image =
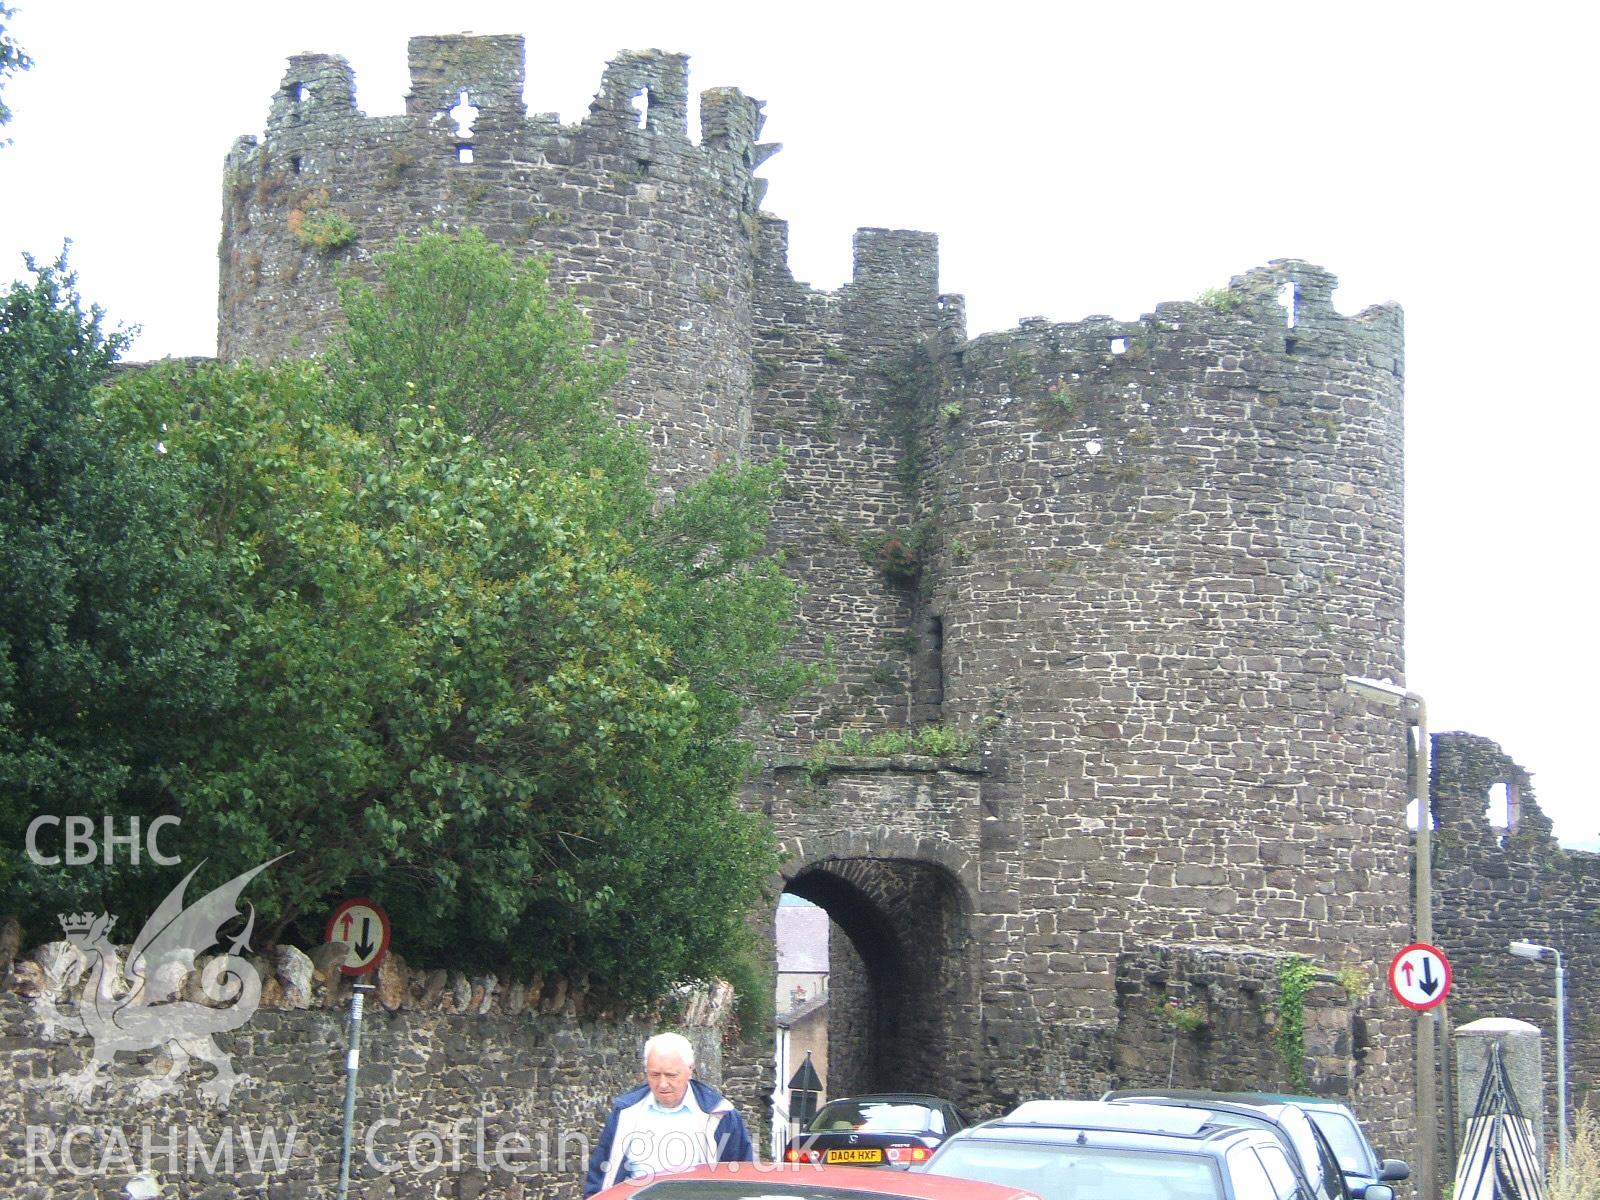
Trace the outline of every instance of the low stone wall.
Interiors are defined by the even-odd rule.
[[[86,978],[81,952],[61,941],[17,961],[0,997],[0,1196],[52,1200],[116,1197],[137,1172],[151,1171],[168,1200],[308,1199],[336,1195],[341,1163],[350,981],[329,982],[300,951],[285,951],[265,970],[260,1007],[239,1027],[186,1043],[147,1044],[102,1066],[91,1091],[82,1082],[96,1045],[112,1040],[107,1020],[161,1011],[108,994],[83,1018]],[[575,1197],[610,1097],[642,1081],[638,1054],[644,1038],[664,1028],[680,1029],[697,1046],[697,1076],[717,1086],[724,1076],[723,1040],[732,1020],[731,988],[682,994],[667,1011],[637,1017],[584,1013],[583,987],[559,979],[541,985],[437,971],[411,971],[396,959],[365,1003],[348,1194],[361,1200],[432,1197],[468,1200],[486,1192],[514,1200]],[[202,1060],[213,1044],[240,1078],[225,1107],[202,1093],[220,1074]],[[195,977],[177,983],[176,996],[199,1001]]]
[[[1190,947],[1156,944],[1118,959],[1117,982],[1119,1013],[1116,1068],[1120,1086],[1166,1086],[1236,1090],[1300,1091],[1278,1041],[1281,1024],[1279,970],[1290,955],[1231,947]],[[1354,1005],[1348,993],[1330,973],[1322,972],[1304,997],[1303,1072],[1305,1081],[1316,1094],[1349,1100],[1358,1056],[1364,1052],[1353,1035]]]

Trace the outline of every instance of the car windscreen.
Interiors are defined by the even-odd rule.
[[[1377,1167],[1360,1132],[1351,1119],[1342,1113],[1322,1110],[1313,1110],[1308,1114],[1328,1140],[1334,1151],[1343,1171],[1349,1174],[1376,1175]]]
[[[806,1128],[810,1133],[857,1131],[934,1132],[943,1130],[942,1118],[936,1121],[935,1110],[922,1104],[884,1100],[842,1100],[825,1105]]]
[[[948,1142],[931,1160],[926,1173],[992,1182],[1036,1193],[1045,1200],[1132,1200],[1137,1197],[1160,1197],[1175,1200],[1223,1200],[1220,1174],[1213,1159],[1206,1156],[1167,1151],[1071,1145],[1049,1145],[974,1139]]]

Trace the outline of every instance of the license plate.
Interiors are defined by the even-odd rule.
[[[830,1149],[825,1152],[825,1162],[830,1164],[847,1163],[880,1163],[882,1159],[882,1150],[875,1148],[850,1148],[846,1149]]]

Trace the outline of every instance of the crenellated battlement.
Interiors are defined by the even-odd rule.
[[[756,217],[766,184],[753,173],[778,147],[760,143],[761,103],[730,87],[702,95],[700,142],[688,138],[688,58],[656,50],[623,53],[607,65],[589,112],[575,125],[524,109],[525,57],[522,37],[454,35],[412,38],[408,46],[411,86],[402,115],[370,117],[355,107],[355,77],[345,59],[325,54],[295,55],[271,99],[264,139],[241,137],[228,157],[219,297],[219,353],[263,359],[321,349],[338,318],[334,276],[344,269],[366,274],[373,255],[426,229],[475,227],[518,253],[547,255],[558,280],[575,290],[604,342],[634,342],[633,370],[621,390],[618,408],[649,423],[665,476],[703,473],[722,458],[740,453],[749,429],[751,295]]]
[[[514,127],[526,119],[523,95],[526,80],[524,42],[520,36],[476,36],[457,35],[413,37],[408,41],[408,65],[411,86],[404,105],[408,115],[430,120],[442,118],[459,103],[463,92],[478,111],[477,120],[485,126]]]
[[[513,161],[562,162],[586,155],[625,154],[644,166],[681,159],[683,167],[737,187],[755,207],[765,187],[750,174],[781,147],[759,143],[762,104],[734,88],[713,88],[701,94],[701,143],[690,142],[688,130],[688,57],[655,50],[623,53],[608,64],[588,113],[576,124],[563,126],[552,112],[529,115],[522,100],[526,81],[524,43],[520,36],[449,35],[412,38],[409,43],[410,86],[403,117],[368,117],[355,106],[355,75],[345,58],[326,54],[293,55],[269,109],[264,146],[251,136],[240,137],[228,159],[230,171],[248,171],[264,152],[296,154],[326,159],[318,150],[349,152],[363,137],[419,139],[443,159],[476,164],[480,153],[506,153]]]

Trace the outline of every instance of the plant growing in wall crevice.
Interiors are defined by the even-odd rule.
[[[1177,1031],[1191,1035],[1198,1034],[1210,1024],[1208,1011],[1201,1005],[1185,1005],[1172,998],[1168,998],[1165,1002],[1160,1004],[1158,1010],[1164,1021]]]
[[[1040,404],[1041,413],[1047,425],[1060,428],[1076,414],[1077,405],[1070,382],[1064,377],[1059,377],[1045,388]]]
[[[891,415],[891,429],[900,448],[898,472],[901,483],[908,495],[914,494],[921,479],[921,421],[923,413],[940,411],[949,398],[950,382],[944,366],[924,342],[915,346],[904,358],[879,368],[878,373],[884,384]]]
[[[1365,998],[1371,986],[1366,972],[1355,966],[1347,966],[1334,971],[1335,980],[1353,1003],[1358,1002]]]
[[[1219,312],[1230,312],[1244,304],[1240,293],[1230,288],[1209,288],[1202,291],[1197,298],[1198,303]]]
[[[915,588],[922,582],[924,560],[934,534],[932,519],[925,519],[905,529],[864,539],[859,545],[863,559],[876,569],[889,584],[910,589]]]
[[[1305,1025],[1304,998],[1313,985],[1318,973],[1311,963],[1301,957],[1289,957],[1280,966],[1278,976],[1279,986],[1277,1010],[1278,1024],[1276,1040],[1287,1070],[1291,1086],[1303,1094],[1311,1089],[1305,1069]]]
[[[940,725],[928,725],[909,730],[891,730],[867,737],[855,730],[845,730],[838,743],[839,754],[854,757],[890,757],[907,754],[941,758],[963,757],[973,752],[977,744],[977,735]]]
[[[320,190],[303,195],[289,213],[287,220],[289,230],[302,244],[330,253],[351,244],[357,236],[357,229],[353,223],[329,205],[327,191]]]
[[[909,539],[894,535],[887,535],[877,540],[871,551],[871,562],[888,583],[911,588],[918,582],[921,566],[919,555]]]

